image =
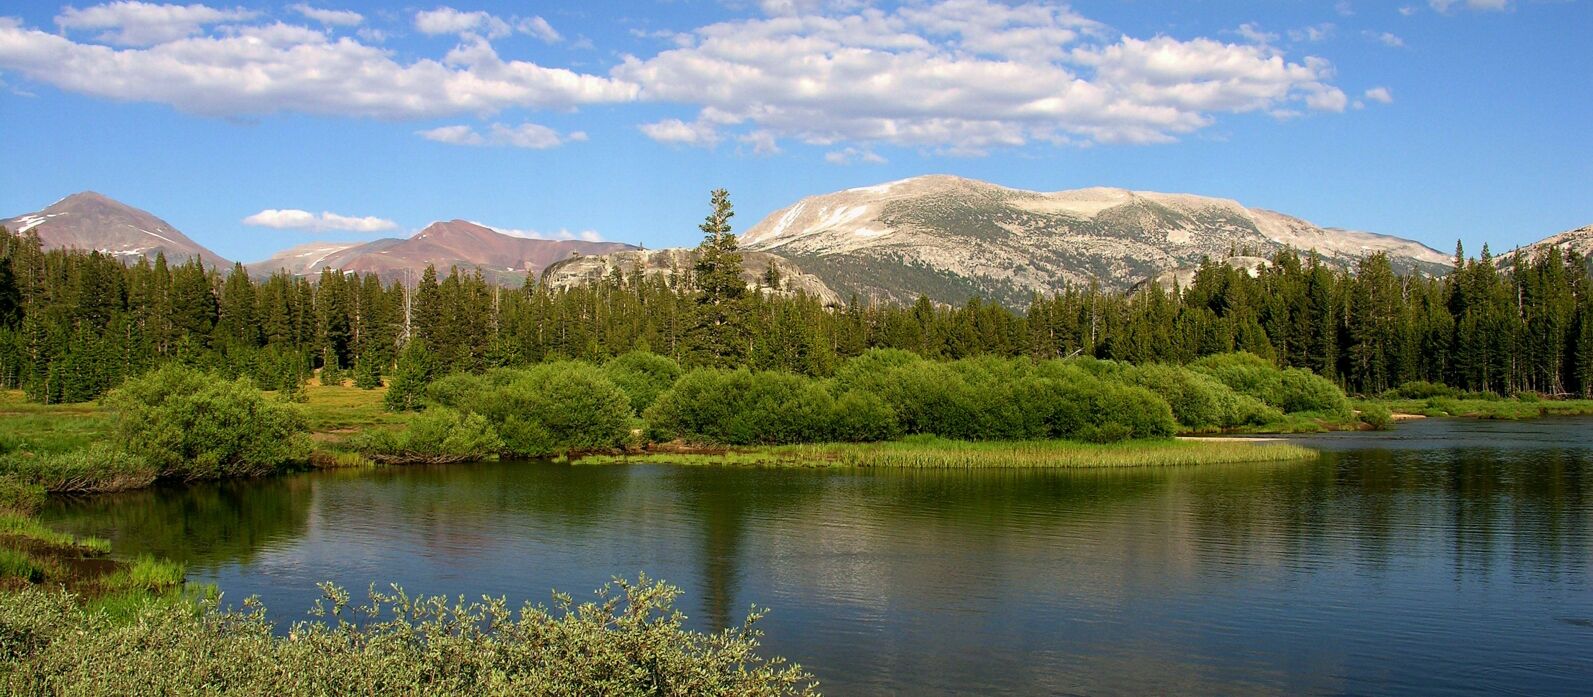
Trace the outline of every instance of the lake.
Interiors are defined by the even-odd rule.
[[[1593,418],[1520,422],[1429,420],[1401,424],[1394,432],[1330,434],[1297,439],[1324,452],[1314,461],[1261,465],[1070,471],[958,471],[731,469],[660,466],[580,466],[518,462],[315,473],[267,480],[160,489],[57,503],[43,515],[50,525],[111,539],[118,555],[151,553],[187,562],[191,581],[217,584],[230,602],[258,594],[279,620],[303,619],[323,579],[361,590],[370,583],[398,583],[410,592],[499,595],[546,603],[553,587],[582,599],[609,578],[645,572],[682,588],[681,607],[700,630],[738,623],[752,604],[773,610],[763,624],[767,652],[795,660],[817,675],[826,694],[1299,694],[1306,693],[1565,694],[1593,692]]]

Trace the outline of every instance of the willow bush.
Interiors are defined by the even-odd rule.
[[[455,374],[430,383],[424,391],[428,402],[483,416],[502,441],[502,453],[515,457],[535,457],[579,451],[605,450],[621,447],[630,436],[631,400],[594,365],[576,362],[553,362],[522,369],[494,369],[482,375]]]
[[[158,369],[127,381],[107,395],[103,403],[113,412],[115,446],[155,466],[161,477],[192,480],[264,475],[306,462],[311,447],[304,420],[296,409],[266,396],[246,379],[230,380],[178,364],[168,364]]]
[[[627,397],[635,414],[640,415],[664,392],[670,388],[682,373],[681,367],[674,359],[643,351],[632,351],[614,358],[603,364],[602,371]]]
[[[480,414],[460,412],[446,407],[433,407],[409,418],[400,429],[370,429],[355,435],[349,442],[350,447],[374,461],[387,464],[408,464],[419,463],[436,464],[479,460],[500,453],[503,448],[503,442],[486,418]]]
[[[635,582],[616,581],[602,588],[594,601],[576,605],[569,596],[557,595],[553,609],[528,604],[515,612],[500,598],[467,603],[442,597],[412,597],[399,590],[371,592],[367,603],[355,608],[344,590],[325,584],[315,620],[297,622],[284,634],[275,633],[262,608],[250,601],[237,611],[221,609],[215,601],[142,603],[122,617],[86,608],[67,592],[34,588],[0,595],[0,691],[6,694],[173,695],[249,694],[288,697],[319,695],[435,696],[584,695],[732,695],[749,697],[816,694],[811,676],[781,659],[761,657],[757,611],[738,627],[711,634],[688,631],[674,606],[679,590],[643,577]]]

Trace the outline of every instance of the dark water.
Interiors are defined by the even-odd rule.
[[[150,552],[187,561],[194,580],[216,583],[234,601],[258,593],[281,619],[301,618],[322,579],[361,589],[370,582],[397,582],[410,591],[502,595],[545,602],[552,587],[580,596],[613,576],[647,572],[683,588],[682,606],[698,629],[735,623],[753,603],[770,608],[767,647],[812,669],[830,694],[1010,694],[1593,693],[1593,419],[1517,423],[1435,420],[1402,425],[1396,433],[1327,435],[1306,440],[1326,453],[1314,463],[1107,471],[806,471],[503,463],[313,475],[100,498],[65,505],[47,514],[54,524],[110,537],[120,553]]]

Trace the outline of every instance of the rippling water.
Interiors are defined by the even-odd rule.
[[[1593,419],[1518,422],[1417,421],[1385,434],[1338,434],[1304,439],[1325,454],[1306,463],[1103,471],[838,471],[500,463],[305,475],[265,481],[158,490],[68,503],[46,513],[54,524],[111,538],[119,554],[150,552],[187,561],[192,580],[216,583],[232,600],[258,594],[281,619],[302,618],[323,579],[355,587],[394,581],[408,590],[547,601],[552,587],[580,596],[612,577],[646,572],[683,588],[682,607],[699,629],[737,623],[752,604],[769,608],[767,647],[815,671],[827,694],[1263,694],[1352,693],[1589,694],[1593,683]]]

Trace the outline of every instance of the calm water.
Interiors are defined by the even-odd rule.
[[[828,694],[1008,694],[1593,693],[1593,419],[1517,423],[1432,420],[1407,424],[1390,434],[1343,434],[1306,439],[1326,454],[1310,463],[1120,471],[1033,472],[807,471],[502,463],[299,476],[275,480],[145,492],[64,504],[47,514],[54,524],[111,538],[120,553],[150,552],[187,561],[193,580],[217,583],[231,600],[259,594],[282,619],[302,618],[323,579],[361,589],[370,582],[397,582],[410,591],[500,595],[545,602],[552,587],[582,595],[610,577],[645,571],[683,588],[682,606],[698,629],[738,622],[752,603],[769,608],[767,646],[815,671]]]

